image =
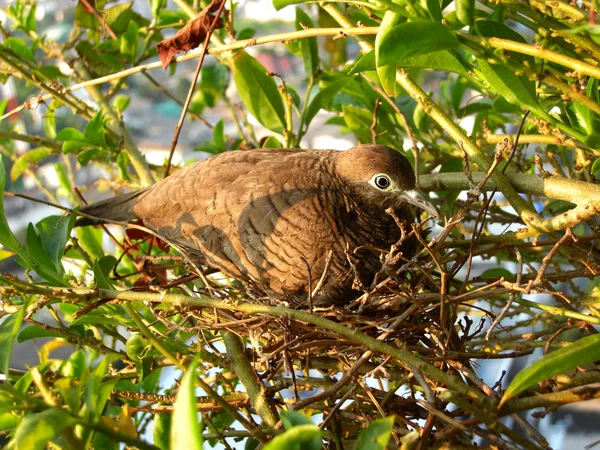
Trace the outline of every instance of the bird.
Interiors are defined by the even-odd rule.
[[[82,226],[112,221],[127,222],[140,218],[144,226],[186,251],[188,256],[222,272],[227,276],[256,286],[270,298],[293,307],[344,305],[359,297],[382,268],[381,249],[387,250],[399,241],[401,234],[397,219],[409,228],[416,218],[413,207],[421,208],[434,216],[438,215],[435,205],[417,188],[414,171],[409,161],[401,152],[383,145],[356,145],[347,151],[296,149],[231,150],[189,165],[149,187],[90,204],[80,209],[87,217],[78,218],[77,225]],[[402,255],[411,259],[420,245],[414,237],[401,244]]]

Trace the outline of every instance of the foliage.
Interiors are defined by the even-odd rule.
[[[7,379],[0,387],[0,428],[10,441],[9,448],[118,448],[120,442],[140,449],[201,448],[203,444],[272,449],[363,448],[473,448],[473,435],[492,448],[546,448],[538,433],[518,434],[499,419],[536,408],[551,408],[600,396],[597,356],[600,346],[594,326],[600,324],[598,227],[600,158],[600,44],[590,2],[491,2],[487,0],[368,1],[315,4],[298,0],[273,0],[274,8],[295,7],[296,17],[283,34],[254,37],[256,29],[236,27],[252,21],[237,10],[222,13],[224,27],[211,31],[212,15],[202,22],[201,35],[190,36],[198,2],[151,0],[146,14],[133,9],[133,2],[80,0],[64,17],[72,17],[72,31],[61,39],[51,37],[52,21],[37,18],[37,1],[16,0],[5,11],[0,48],[0,82],[16,86],[21,106],[0,102],[0,188],[17,189],[21,180],[31,181],[47,203],[78,207],[92,190],[75,176],[87,166],[101,167],[108,176],[99,186],[138,188],[163,177],[164,168],[148,165],[128,125],[126,111],[139,95],[185,104],[150,73],[161,68],[155,45],[182,29],[166,50],[169,56],[209,37],[212,60],[203,62],[197,90],[190,90],[188,115],[196,127],[209,127],[213,141],[197,143],[197,150],[214,153],[241,148],[303,146],[318,117],[358,142],[378,142],[401,150],[416,164],[421,189],[432,192],[445,222],[431,230],[428,246],[400,274],[371,288],[368,301],[337,310],[308,312],[253,303],[237,283],[207,287],[175,251],[132,227],[121,237],[99,228],[73,228],[76,214],[50,215],[21,230],[11,229],[4,210],[14,195],[7,192],[0,202],[0,260],[18,263],[22,270],[1,277],[0,365]],[[533,354],[542,357],[511,381],[480,380],[475,370],[481,359],[516,359]],[[270,42],[300,73],[271,74],[257,58]],[[14,368],[14,343],[40,341],[39,364],[25,371]],[[167,70],[172,80],[181,76],[179,62],[202,55],[202,48],[174,60]],[[63,360],[51,354],[60,347],[70,347],[70,356]],[[56,187],[47,187],[41,172],[55,174]],[[211,15],[223,4],[211,2]],[[225,109],[230,115],[210,119]]]

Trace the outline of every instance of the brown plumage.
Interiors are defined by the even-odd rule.
[[[127,221],[140,218],[145,225],[170,241],[182,246],[190,253],[234,278],[255,283],[269,295],[297,306],[308,306],[309,273],[313,290],[323,274],[331,250],[331,259],[320,288],[313,298],[314,305],[346,304],[362,293],[354,289],[356,277],[367,288],[381,267],[379,249],[389,249],[401,236],[395,220],[384,211],[391,207],[399,218],[407,223],[415,221],[409,203],[436,214],[435,207],[416,189],[413,168],[401,153],[383,145],[361,145],[344,152],[320,150],[270,149],[227,152],[190,165],[151,187],[105,200],[86,207],[81,210],[100,219]],[[416,240],[407,240],[401,250],[410,258],[416,250]],[[84,218],[78,224],[85,225],[93,222]]]

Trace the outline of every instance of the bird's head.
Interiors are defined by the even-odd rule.
[[[408,159],[398,151],[383,145],[359,145],[336,156],[336,173],[352,186],[354,191],[370,204],[376,204],[385,209],[390,207],[395,209],[407,204],[415,206],[428,212],[435,217],[439,217],[439,212],[433,203],[417,188],[414,171]]]

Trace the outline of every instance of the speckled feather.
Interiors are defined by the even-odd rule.
[[[399,239],[400,233],[396,223],[384,210],[391,206],[398,217],[407,222],[415,221],[410,208],[394,193],[379,191],[369,183],[374,174],[385,173],[393,180],[399,192],[415,189],[415,177],[409,162],[398,152],[383,146],[365,145],[343,152],[321,150],[269,149],[227,152],[190,165],[149,188],[103,201],[84,208],[84,212],[103,219],[124,220],[142,219],[145,225],[171,241],[188,249],[191,255],[200,256],[210,266],[218,268],[231,277],[255,283],[272,297],[290,302],[294,306],[308,305],[309,278],[308,271],[310,266],[313,289],[321,277],[330,251],[332,255],[322,286],[313,300],[315,305],[345,304],[362,293],[352,288],[357,275],[363,285],[368,286],[381,266],[378,249],[387,249]],[[406,257],[412,257],[416,248],[416,241],[408,240],[402,249]],[[347,249],[352,253],[350,264]]]

